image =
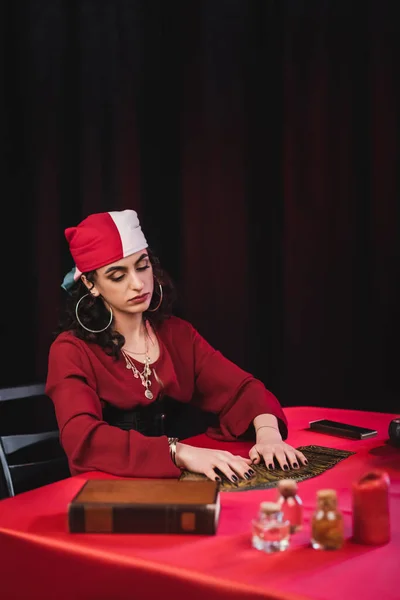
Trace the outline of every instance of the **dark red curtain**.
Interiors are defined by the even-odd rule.
[[[0,386],[44,380],[48,351],[63,295],[59,285],[71,264],[63,232],[91,212],[131,207],[139,211],[149,242],[175,280],[179,295],[176,313],[189,319],[214,346],[265,382],[285,405],[341,406],[399,412],[397,341],[399,337],[399,200],[398,164],[400,87],[398,74],[400,35],[395,2],[378,0],[360,3],[347,0],[205,0],[198,2],[151,0],[45,0],[20,3],[5,0],[0,11],[2,48],[0,101],[2,192],[2,363]]]

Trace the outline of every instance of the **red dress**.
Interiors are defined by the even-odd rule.
[[[147,437],[134,430],[127,431],[111,425],[103,420],[101,400],[120,409],[129,409],[149,403],[140,380],[133,377],[122,355],[118,360],[106,354],[100,346],[79,339],[69,332],[64,332],[57,337],[50,347],[46,392],[54,404],[63,447],[68,457],[71,473],[76,474],[93,470],[107,472],[118,476],[153,477],[177,477],[181,472],[170,459],[167,436]],[[218,414],[220,425],[220,431],[208,431],[209,435],[232,441],[245,433],[255,417],[268,412],[277,417],[283,439],[287,438],[287,421],[280,404],[276,398],[262,383],[230,361],[217,351],[186,321],[176,317],[170,317],[156,330],[161,352],[158,360],[151,365],[165,386],[164,393],[175,400],[186,403],[193,401],[194,393],[200,409]],[[155,399],[161,388],[152,374],[152,391]]]

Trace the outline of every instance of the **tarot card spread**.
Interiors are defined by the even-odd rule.
[[[236,483],[229,480],[226,476],[221,473],[217,473],[221,478],[220,491],[241,491],[274,488],[280,479],[292,479],[298,482],[314,477],[321,474],[349,456],[356,454],[354,452],[313,445],[309,445],[296,448],[306,456],[308,464],[300,467],[299,469],[286,471],[282,469],[276,464],[276,468],[272,470],[267,469],[264,462],[252,466],[251,468],[255,471],[255,475],[249,480],[241,479]],[[193,480],[206,479],[205,475],[194,473],[187,471],[183,471],[179,480]]]

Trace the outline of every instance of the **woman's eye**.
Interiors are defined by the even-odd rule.
[[[120,275],[120,276],[112,278],[111,279],[113,282],[117,282],[123,279],[124,275]]]
[[[138,267],[137,268],[138,271],[143,271],[149,268],[150,265],[144,265],[146,266]]]

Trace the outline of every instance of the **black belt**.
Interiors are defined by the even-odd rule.
[[[206,412],[190,404],[179,402],[164,395],[146,406],[139,406],[133,409],[120,409],[104,402],[103,418],[108,424],[126,430],[135,430],[147,436],[152,437],[165,435],[182,439],[188,438],[205,432],[209,426],[217,427],[219,423],[218,417],[214,414]]]
[[[165,414],[163,410],[163,401],[158,399],[148,405],[144,406],[139,406],[133,409],[121,409],[106,403],[103,409],[103,419],[110,425],[126,430],[136,430],[144,435],[152,437],[165,435]]]

